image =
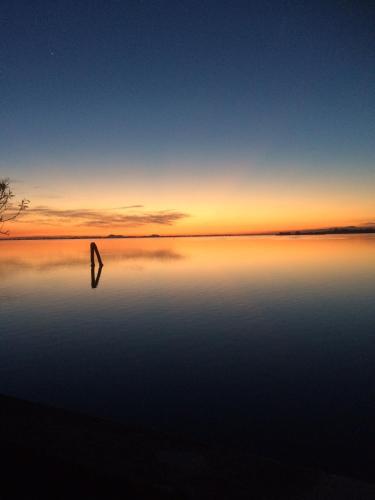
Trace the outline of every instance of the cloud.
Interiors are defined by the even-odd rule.
[[[188,217],[188,214],[172,210],[166,210],[150,212],[145,212],[137,214],[123,214],[115,212],[101,211],[90,209],[56,209],[45,206],[36,206],[38,207],[28,209],[27,214],[32,216],[32,220],[28,222],[43,224],[64,224],[69,223],[70,225],[90,227],[126,228],[143,226],[151,224],[162,225],[172,225],[184,218]],[[140,205],[133,205],[126,208],[138,208],[143,207]]]
[[[361,225],[365,226],[375,226],[375,221],[368,221],[370,222],[366,222]]]
[[[126,206],[118,207],[119,210],[126,209],[142,208],[145,206],[141,205],[130,205]]]

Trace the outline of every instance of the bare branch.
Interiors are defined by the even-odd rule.
[[[29,202],[28,200],[24,199],[15,207],[12,203],[12,200],[15,196],[10,186],[10,180],[7,178],[3,179],[0,179],[0,234],[8,235],[10,231],[4,231],[3,229],[6,222],[12,221],[16,219],[23,211],[27,209]]]

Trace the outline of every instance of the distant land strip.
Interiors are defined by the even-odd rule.
[[[80,240],[103,239],[137,239],[160,238],[190,238],[213,237],[234,237],[257,236],[293,236],[314,235],[347,234],[367,234],[375,233],[375,227],[366,227],[348,226],[346,227],[323,228],[317,229],[309,229],[285,231],[279,231],[251,233],[222,233],[200,234],[166,235],[153,234],[147,235],[118,235],[114,234],[106,235],[81,235],[75,236],[71,235],[63,236],[24,236],[0,238],[0,241],[18,241],[41,240]]]

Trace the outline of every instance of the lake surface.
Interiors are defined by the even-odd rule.
[[[234,444],[267,456],[278,457],[302,464],[315,464],[333,471],[371,478],[375,443],[375,235],[297,237],[169,238],[114,240],[96,240],[105,264],[97,288],[92,288],[88,241],[0,241],[0,393],[123,420],[128,423],[183,433],[202,439]]]

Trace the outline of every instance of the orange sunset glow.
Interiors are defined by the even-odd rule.
[[[153,234],[168,235],[184,235],[262,233],[287,230],[311,229],[338,226],[361,226],[371,223],[375,212],[375,203],[372,190],[373,173],[369,173],[360,178],[350,175],[326,178],[322,174],[308,177],[305,173],[287,174],[284,178],[272,179],[270,174],[262,176],[258,173],[245,175],[243,166],[232,179],[218,174],[211,182],[203,177],[200,183],[195,179],[187,179],[180,175],[148,180],[136,175],[129,179],[114,170],[112,182],[100,176],[96,181],[85,182],[80,175],[72,187],[61,175],[37,188],[27,182],[17,185],[18,195],[30,198],[30,207],[15,223],[9,225],[13,237],[21,236],[90,235],[105,236],[111,234],[138,236]]]

